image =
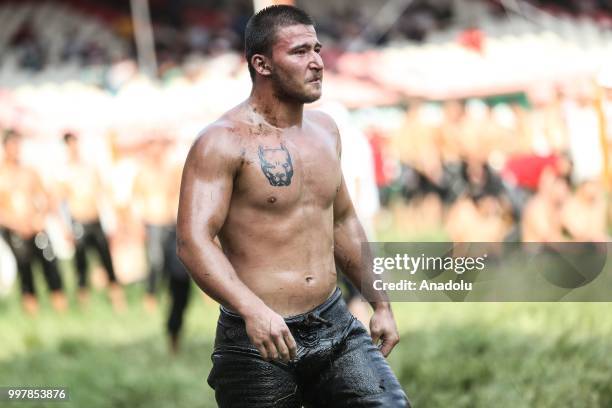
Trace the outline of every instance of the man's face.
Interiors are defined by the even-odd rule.
[[[4,154],[6,158],[12,161],[18,161],[20,156],[20,141],[19,137],[14,137],[4,142]]]
[[[78,142],[76,138],[72,138],[67,141],[66,145],[69,153],[71,157],[76,158],[78,158],[79,154],[79,149]]]
[[[298,24],[279,28],[276,32],[274,44],[272,48],[272,60],[271,75],[277,96],[281,99],[297,100],[302,103],[311,103],[320,98],[322,90],[323,63],[320,53],[321,45],[318,40],[313,26]]]

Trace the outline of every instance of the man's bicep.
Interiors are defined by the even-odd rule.
[[[227,215],[233,187],[233,167],[230,158],[214,146],[210,146],[210,142],[198,140],[192,148],[187,158],[183,171],[180,191],[178,221],[179,234],[185,238],[201,236],[205,234],[210,238],[214,238],[223,224]]]
[[[346,184],[344,175],[341,169],[342,147],[341,139],[339,130],[334,120],[328,115],[321,112],[320,113],[329,131],[334,137],[336,146],[335,146],[340,174],[341,179],[339,188],[333,203],[334,217],[334,223],[337,224],[341,222],[351,215],[354,211],[352,202]]]
[[[354,212],[353,205],[343,176],[342,174],[341,183],[339,189],[334,201],[334,223],[341,222]]]

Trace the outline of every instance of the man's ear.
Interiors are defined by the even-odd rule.
[[[251,63],[257,73],[263,76],[269,76],[272,72],[272,70],[267,57],[261,54],[254,54],[251,59]]]

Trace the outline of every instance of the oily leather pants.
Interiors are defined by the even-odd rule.
[[[57,262],[57,259],[52,247],[50,238],[44,231],[38,232],[35,236],[28,238],[24,238],[13,231],[6,229],[3,232],[3,237],[13,252],[17,265],[18,272],[20,280],[22,293],[35,296],[36,294],[34,283],[33,264],[36,260],[40,261],[42,267],[42,271],[48,287],[52,291],[63,291],[63,284]]]
[[[115,274],[111,255],[107,238],[99,220],[87,223],[83,223],[73,219],[72,225],[75,241],[75,250],[74,261],[78,277],[78,284],[79,288],[83,288],[87,287],[87,268],[88,270],[87,253],[88,249],[94,249],[98,254],[107,275],[109,282],[116,283],[117,279]]]
[[[410,407],[410,404],[397,379],[379,350],[372,342],[371,337],[361,323],[350,314],[341,296],[341,290],[337,289],[331,297],[312,311],[285,319],[288,326],[297,344],[297,356],[295,361],[287,363],[278,361],[268,362],[262,359],[258,351],[251,343],[247,335],[243,318],[222,307],[217,327],[214,351],[212,355],[213,367],[208,378],[209,385],[214,388],[217,402],[220,408],[235,407],[314,407],[318,408],[331,407],[335,408],[348,407]]]

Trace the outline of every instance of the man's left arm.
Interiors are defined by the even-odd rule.
[[[334,255],[336,263],[342,271],[369,302],[375,311],[370,321],[370,329],[373,341],[376,345],[381,340],[381,351],[385,358],[399,341],[399,335],[388,298],[384,291],[378,291],[373,288],[374,275],[370,267],[372,258],[364,230],[358,219],[349,195],[347,187],[343,176],[341,185],[334,202]]]

